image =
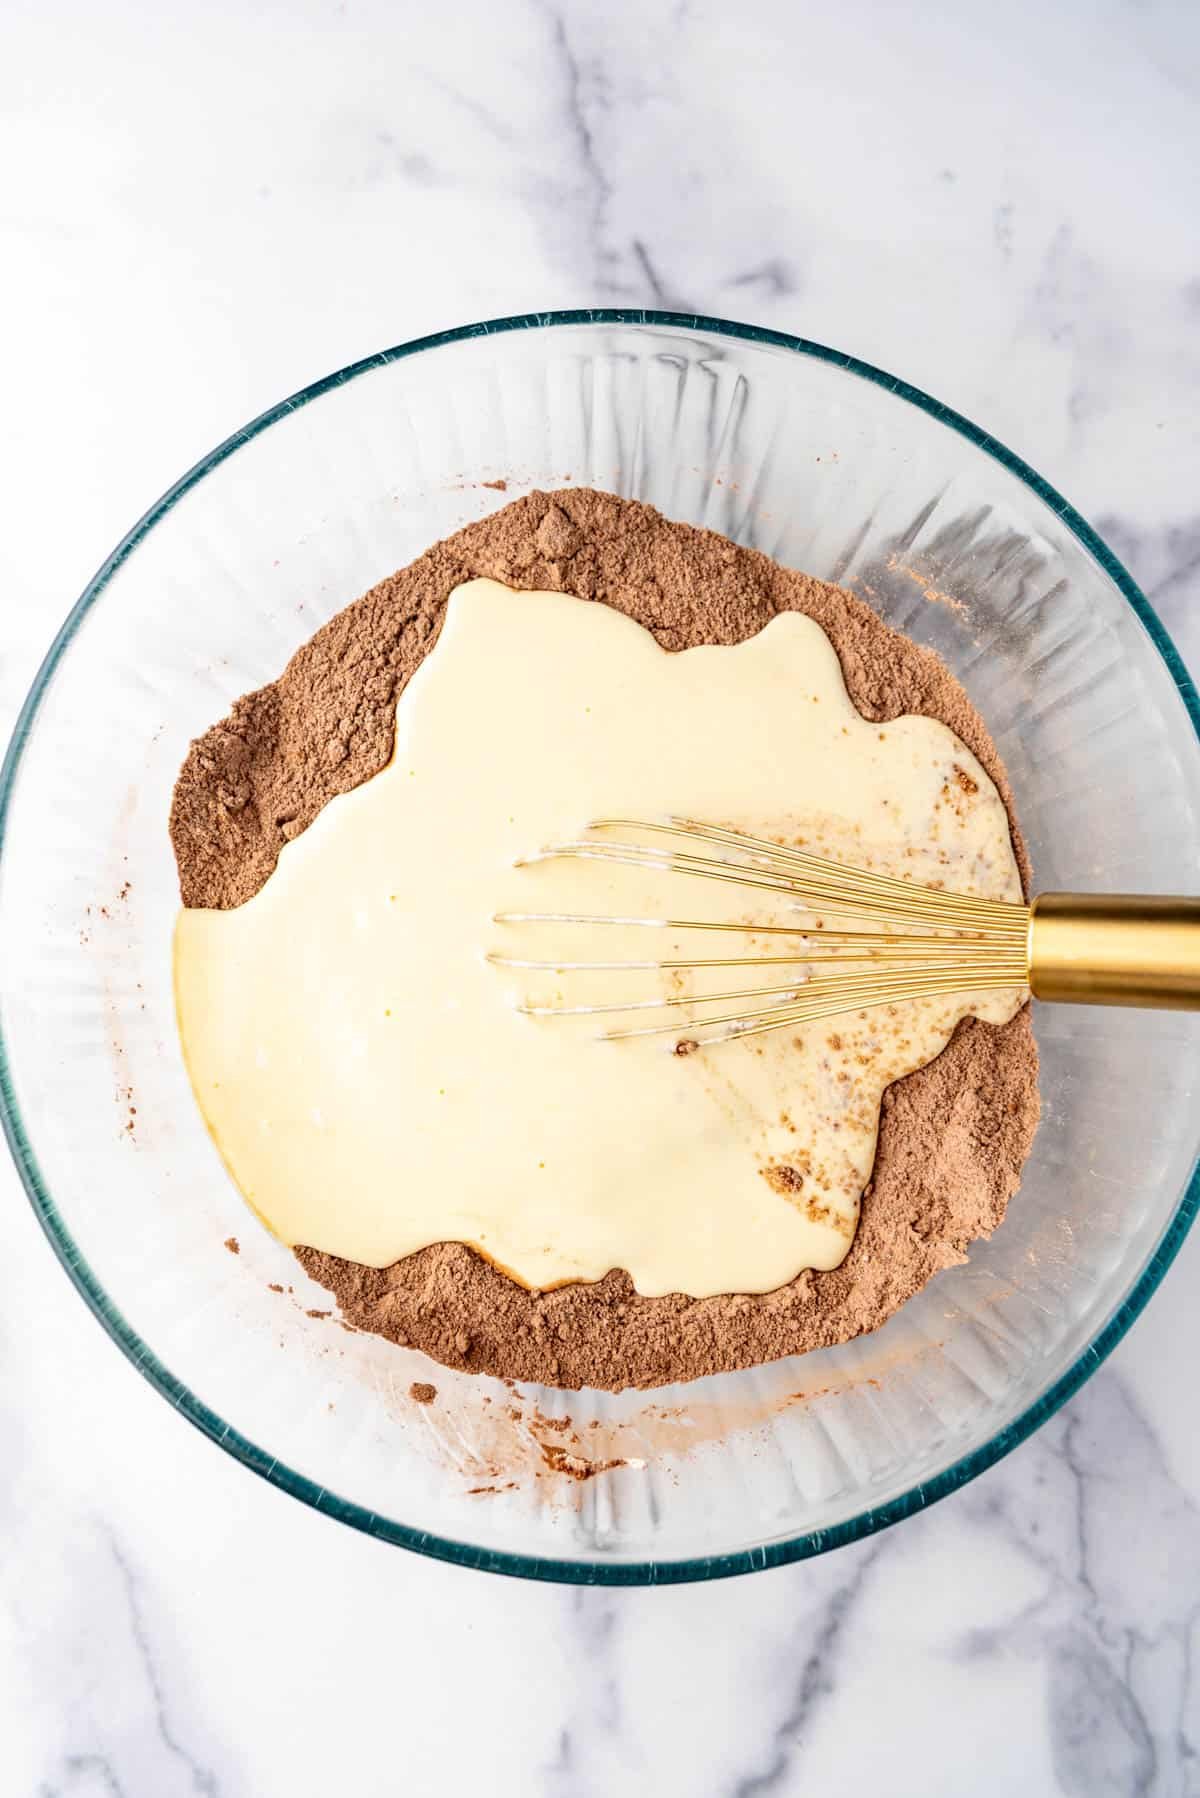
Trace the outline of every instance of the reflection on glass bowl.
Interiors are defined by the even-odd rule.
[[[993,440],[910,387],[821,347],[735,324],[659,313],[601,311],[500,320],[399,347],[315,384],[232,437],[165,495],[107,561],[56,639],[19,721],[0,785],[0,929],[7,949],[0,1093],[8,1136],[34,1207],[74,1284],[133,1363],[215,1442],[282,1488],[370,1534],[465,1564],[534,1577],[621,1584],[712,1577],[814,1554],[906,1516],[984,1469],[1052,1413],[1111,1349],[1161,1280],[1196,1209],[1200,1042],[1179,1015],[1039,1010],[1044,1115],[1025,1180],[1002,1228],[867,1339],[758,1369],[648,1394],[560,1393],[452,1373],[405,1349],[340,1329],[327,1295],[247,1213],[205,1134],[177,1051],[169,940],[178,900],[165,817],[184,748],[244,691],[268,681],[323,620],[430,542],[535,486],[593,485],[638,498],[863,594],[891,623],[944,656],[980,708],[1008,765],[1040,888],[1196,891],[1200,772],[1196,696],[1163,629],[1122,567],[1053,490]]]

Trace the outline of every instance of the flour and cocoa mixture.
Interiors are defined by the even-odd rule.
[[[436,640],[450,591],[465,580],[486,575],[512,587],[559,590],[608,604],[638,620],[668,650],[742,641],[782,610],[799,610],[820,624],[838,652],[850,695],[864,717],[881,723],[908,712],[937,718],[962,738],[992,777],[1013,821],[1013,842],[1023,878],[1029,873],[1005,772],[984,723],[938,658],[890,629],[859,599],[710,533],[667,521],[649,507],[586,489],[530,495],[438,544],[337,615],[296,654],[277,683],[238,699],[229,716],[192,744],[175,789],[170,825],[184,905],[228,909],[248,900],[269,877],[283,844],[305,830],[328,800],[376,774],[392,755],[396,700]],[[1038,1120],[1037,1057],[1027,1008],[999,1028],[967,1018],[939,1058],[885,1092],[876,1161],[853,1247],[837,1270],[806,1274],[766,1295],[640,1298],[625,1272],[543,1293],[529,1292],[462,1244],[437,1244],[379,1271],[301,1246],[295,1252],[308,1273],[332,1291],[348,1323],[423,1350],[446,1365],[566,1387],[649,1387],[751,1365],[843,1341],[879,1325],[941,1269],[963,1260],[970,1242],[996,1228],[1016,1187]]]

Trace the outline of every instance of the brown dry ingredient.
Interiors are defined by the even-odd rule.
[[[229,908],[253,896],[272,871],[282,845],[305,829],[327,801],[380,771],[391,755],[396,699],[437,638],[448,594],[462,580],[487,575],[514,587],[553,589],[608,603],[644,624],[667,649],[743,641],[782,609],[802,611],[823,627],[839,655],[850,695],[864,717],[881,723],[908,712],[935,717],[950,726],[989,771],[1013,819],[1012,795],[993,741],[960,685],[935,656],[892,630],[858,598],[708,532],[667,521],[651,508],[590,490],[530,495],[441,542],[333,618],[295,655],[277,683],[237,700],[229,717],[192,745],[176,786],[170,824],[185,905]],[[1037,1057],[1027,1008],[1006,1026],[964,1021],[941,1057],[885,1093],[876,1162],[854,1243],[841,1268],[802,1275],[773,1294],[746,1296],[642,1298],[623,1271],[542,1294],[527,1291],[462,1244],[438,1244],[379,1271],[301,1246],[295,1252],[308,1273],[332,1291],[349,1323],[423,1350],[447,1365],[566,1387],[653,1386],[746,1366],[842,1341],[878,1326],[940,1270],[964,1259],[969,1242],[995,1229],[1016,1186],[1038,1121]],[[1014,845],[1026,881],[1029,863],[1014,819]]]

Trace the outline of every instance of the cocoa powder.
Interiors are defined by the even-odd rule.
[[[437,638],[450,590],[466,579],[487,575],[513,587],[559,590],[612,605],[646,626],[665,649],[743,641],[781,610],[799,610],[822,626],[839,655],[850,695],[864,717],[880,723],[910,712],[938,718],[956,732],[991,775],[1008,809],[1023,879],[1029,870],[1005,772],[986,728],[962,688],[937,657],[892,630],[860,599],[711,533],[668,521],[650,507],[588,489],[529,495],[438,544],[337,615],[298,651],[276,683],[239,698],[228,717],[191,745],[175,790],[169,823],[184,905],[230,908],[253,896],[270,874],[283,844],[308,826],[327,801],[379,772],[391,756],[396,699]],[[964,1259],[970,1242],[994,1230],[1019,1182],[1038,1118],[1037,1057],[1027,1007],[1005,1026],[965,1020],[940,1058],[886,1091],[876,1161],[853,1247],[838,1270],[805,1274],[769,1295],[641,1298],[623,1271],[542,1294],[524,1289],[463,1244],[439,1243],[378,1271],[302,1246],[295,1251],[305,1270],[333,1293],[347,1322],[421,1349],[446,1365],[565,1387],[653,1386],[750,1365],[836,1343],[876,1327],[940,1270]]]

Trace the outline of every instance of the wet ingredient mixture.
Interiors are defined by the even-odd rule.
[[[636,969],[623,979],[564,968],[502,977],[484,959],[498,905],[592,915],[737,918],[754,947],[753,924],[783,917],[779,898],[614,864],[555,861],[514,869],[524,850],[571,838],[589,816],[656,818],[670,811],[773,834],[881,871],[999,899],[1021,897],[1004,807],[979,762],[943,723],[913,716],[875,727],[853,710],[831,643],[812,619],[782,614],[744,644],[665,653],[640,624],[580,599],[475,581],[454,591],[439,641],[399,703],[395,755],[385,772],[332,802],[304,835],[287,846],[261,892],[236,910],[185,910],[176,931],[179,1025],[196,1096],[235,1181],[279,1237],[378,1268],[446,1239],[470,1245],[529,1288],[627,1271],[639,1295],[761,1293],[844,1260],[872,1164],[883,1088],[936,1057],[967,1013],[1002,1024],[1022,1005],[1023,991],[912,1000],[681,1056],[657,1038],[602,1044],[589,1016],[531,1017],[518,1004],[654,996],[672,977]],[[549,925],[533,946],[565,960],[646,957],[640,928]],[[687,935],[655,938],[655,954],[686,956]],[[732,975],[718,968],[693,979],[719,992]]]

